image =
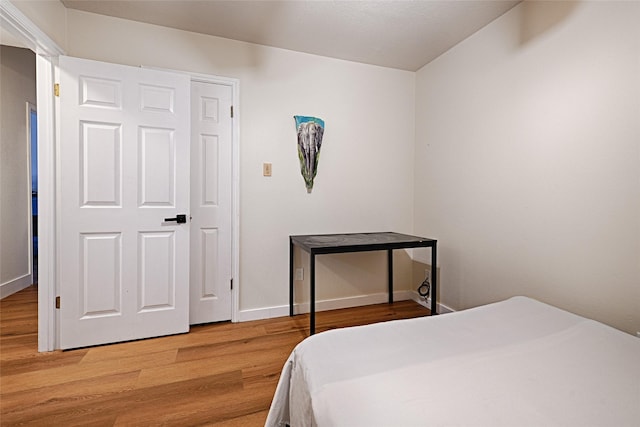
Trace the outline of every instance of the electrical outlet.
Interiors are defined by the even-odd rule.
[[[270,163],[263,163],[263,176],[268,177],[270,177],[272,174],[272,164]]]
[[[304,278],[304,269],[302,268],[296,268],[295,271],[295,280],[300,281],[302,281]]]

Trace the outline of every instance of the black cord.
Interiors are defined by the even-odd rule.
[[[425,278],[425,279],[420,285],[417,290],[418,294],[424,298],[426,299],[429,297],[430,293],[430,283],[428,278]]]

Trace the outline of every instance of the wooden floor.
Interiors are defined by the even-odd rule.
[[[37,287],[30,287],[0,301],[0,422],[1,426],[22,425],[54,426],[171,425],[263,426],[282,366],[294,346],[308,335],[308,315],[238,323],[221,323],[193,327],[188,334],[61,352],[37,353]],[[424,316],[429,311],[411,300],[390,305],[385,304],[317,313],[317,331],[394,319]]]

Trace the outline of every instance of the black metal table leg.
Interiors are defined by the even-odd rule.
[[[437,242],[434,242],[431,248],[432,255],[431,264],[432,264],[431,269],[431,308],[430,306],[431,315],[435,315],[439,313],[437,313]]]
[[[310,335],[315,334],[315,256],[312,252],[310,255]]]
[[[393,304],[393,254],[392,250],[388,250],[387,252],[388,264],[388,300],[389,304]]]
[[[291,238],[290,237],[289,258],[289,274],[289,306],[290,304],[289,311],[289,315],[292,316],[294,315],[294,246]]]

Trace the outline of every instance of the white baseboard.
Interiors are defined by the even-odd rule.
[[[31,273],[26,275],[22,276],[4,283],[0,284],[0,300],[19,291],[31,285],[32,279]]]
[[[326,300],[316,301],[316,312],[383,303],[388,302],[388,294],[384,293]],[[289,315],[289,306],[286,305],[254,309],[242,310],[238,313],[238,321],[241,322],[266,319],[278,317],[285,317]],[[410,290],[394,291],[394,301],[412,300],[430,309],[430,299],[424,300],[416,291]],[[294,304],[294,314],[309,313],[309,303]],[[456,311],[447,306],[439,303],[438,303],[437,308],[439,315]]]
[[[346,308],[368,305],[384,303],[388,301],[388,293],[379,293],[367,295],[316,301],[316,312]],[[241,322],[279,317],[284,317],[289,315],[289,305],[278,306],[244,310],[240,310],[238,314],[238,321]],[[414,299],[411,294],[416,292],[407,290],[401,291],[394,291],[394,301],[398,301]],[[308,313],[310,308],[310,303],[294,304],[294,314]]]

